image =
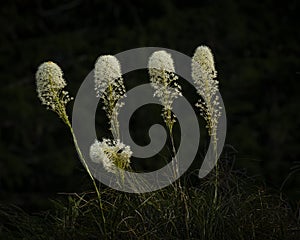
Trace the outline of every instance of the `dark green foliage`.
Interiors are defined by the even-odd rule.
[[[230,239],[234,240],[267,239],[280,239],[295,240],[300,238],[300,228],[286,202],[280,200],[279,195],[268,193],[264,188],[255,186],[251,180],[228,171],[220,171],[220,194],[217,204],[213,203],[214,195],[214,177],[212,173],[206,180],[199,180],[192,186],[187,175],[182,192],[176,184],[153,193],[141,194],[128,194],[109,189],[103,189],[101,192],[105,217],[104,225],[95,193],[68,194],[60,201],[53,201],[53,209],[49,212],[29,216],[19,209],[11,208],[0,208],[0,217],[6,220],[0,229],[0,233],[8,239],[13,239],[19,237],[23,239],[189,239]]]

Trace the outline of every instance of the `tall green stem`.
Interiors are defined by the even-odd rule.
[[[174,157],[175,165],[174,173],[176,178],[179,177],[179,165],[178,160],[176,155],[176,151],[174,139],[173,134],[173,127],[174,123],[171,118],[171,110],[168,110],[167,115],[169,120],[166,124],[169,130],[170,137],[171,141],[172,149]],[[189,239],[189,214],[187,201],[186,196],[181,185],[180,179],[178,179],[178,186],[180,193],[181,199],[183,200],[186,213],[185,214],[185,223],[186,227],[187,239]],[[175,188],[176,190],[176,187]]]
[[[215,183],[214,200],[214,204],[218,203],[217,202],[218,194],[219,176],[218,158],[217,147],[217,142],[216,133],[215,131],[212,137],[214,138],[213,140],[214,144],[215,160],[216,162],[215,169],[216,167],[215,172],[216,170],[215,175]]]
[[[106,228],[105,226],[106,222],[104,214],[102,202],[101,197],[101,195],[98,188],[94,178],[86,162],[80,149],[75,135],[72,127],[68,119],[64,119],[64,120],[67,125],[68,126],[73,138],[74,144],[80,159],[84,166],[88,174],[91,179],[97,195],[100,209],[101,211],[102,218],[104,225],[104,230],[106,234]]]

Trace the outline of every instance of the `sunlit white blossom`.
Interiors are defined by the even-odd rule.
[[[96,93],[98,97],[103,97],[103,96],[107,90],[107,89],[110,85],[115,89],[111,89],[116,92],[114,93],[117,94],[124,95],[125,94],[123,81],[121,71],[121,67],[119,62],[117,58],[111,55],[103,55],[98,58],[95,64],[94,79],[95,77],[95,87]]]
[[[192,59],[192,77],[194,81],[198,94],[204,99],[200,99],[196,105],[196,106],[200,108],[200,112],[201,114],[207,122],[207,126],[210,135],[216,134],[216,128],[218,123],[218,119],[221,115],[218,96],[216,94],[218,91],[218,86],[219,82],[215,78],[217,77],[217,73],[215,67],[213,55],[210,49],[206,46],[199,46],[196,50]]]
[[[158,97],[160,101],[164,108],[164,112],[163,115],[166,121],[168,122],[176,120],[172,119],[171,121],[171,117],[170,113],[172,109],[172,105],[175,99],[179,96],[181,96],[181,86],[177,82],[178,77],[175,74],[174,62],[170,54],[163,50],[157,51],[152,54],[149,59],[148,65],[151,84],[155,91],[154,96]]]
[[[172,60],[171,54],[167,53],[165,50],[162,50],[154,52],[151,56],[150,56],[148,64],[150,76],[153,71],[155,74],[155,70],[157,70],[161,71],[161,70],[169,72],[175,72],[174,63],[173,58]]]
[[[49,61],[40,65],[35,75],[36,79],[37,90],[38,96],[44,106],[45,105],[50,109],[56,112],[60,115],[64,107],[69,101],[73,99],[69,96],[68,92],[62,89],[67,85],[63,77],[63,73],[60,67],[53,62]]]
[[[95,142],[91,145],[90,150],[90,157],[93,162],[97,163],[101,163],[106,170],[106,171],[114,173],[117,173],[119,167],[121,169],[126,169],[129,167],[130,163],[130,158],[132,154],[131,148],[118,140],[104,139],[101,141],[95,140]]]
[[[95,68],[94,75],[95,86],[96,96],[101,98],[103,102],[103,109],[105,110],[110,122],[111,128],[110,128],[115,138],[119,138],[119,123],[117,118],[119,109],[125,104],[119,100],[126,96],[126,92],[121,72],[121,67],[119,62],[117,58],[111,55],[103,55],[98,58],[95,64]]]

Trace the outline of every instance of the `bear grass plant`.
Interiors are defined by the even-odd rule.
[[[78,155],[91,179],[93,190],[80,193],[72,193],[64,195],[62,199],[53,201],[53,209],[34,215],[30,215],[16,207],[8,207],[0,206],[0,217],[4,220],[0,227],[0,239],[188,239],[299,239],[300,233],[297,220],[286,202],[280,197],[279,193],[269,193],[265,188],[256,186],[252,179],[232,170],[232,156],[223,157],[212,172],[204,179],[198,179],[197,172],[186,173],[178,180],[169,186],[154,192],[136,194],[120,192],[104,186],[99,187],[90,170],[87,161],[83,158],[66,111],[66,104],[72,99],[64,88],[66,84],[60,67],[52,62],[45,62],[38,69],[36,76],[38,97],[47,108],[57,113],[70,130]],[[114,174],[121,174],[120,169],[132,171],[130,164],[131,152],[130,147],[121,142],[119,133],[118,112],[123,105],[122,100],[126,95],[119,61],[114,56],[106,55],[98,58],[95,65],[95,93],[102,101],[110,126],[112,139],[96,139],[90,148],[90,159],[97,164],[102,164],[105,170]],[[220,115],[219,100],[216,95],[218,84],[212,53],[208,47],[201,46],[196,49],[192,62],[192,74],[200,99],[196,105],[200,110],[200,115],[206,120],[208,132],[215,146],[215,153],[217,148],[217,126]],[[164,51],[157,51],[150,56],[148,65],[151,84],[155,91],[154,97],[158,97],[163,107],[162,116],[170,135],[172,151],[172,158],[177,162],[172,130],[177,117],[172,113],[172,106],[174,99],[181,96],[181,88],[178,83],[171,55]],[[174,174],[178,174],[178,169],[174,169]]]

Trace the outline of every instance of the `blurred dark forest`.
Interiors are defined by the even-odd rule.
[[[89,0],[59,1],[49,0],[21,1],[2,1],[0,11],[0,77],[1,81],[0,162],[0,203],[5,204],[11,203],[30,209],[48,208],[49,198],[55,198],[59,192],[78,192],[86,190],[89,179],[78,159],[68,130],[55,114],[42,107],[36,95],[34,74],[39,64],[50,59],[60,65],[68,82],[68,89],[73,97],[86,75],[91,71],[98,56],[102,54],[115,54],[132,48],[152,46],[170,48],[191,56],[198,45],[203,44],[208,45],[214,53],[221,93],[226,107],[228,123],[226,144],[237,150],[234,168],[245,171],[249,176],[258,176],[270,187],[279,189],[284,180],[289,177],[281,192],[294,201],[300,201],[300,150],[299,143],[300,121],[299,100],[300,62],[299,5],[299,1],[293,0],[283,2],[270,0],[256,1],[223,0],[187,1],[156,0],[148,1],[115,1]],[[134,131],[140,131],[145,135],[147,130],[142,128],[136,122]],[[128,86],[138,84],[138,79],[133,78],[132,84],[128,79]],[[71,116],[72,103],[67,108]],[[99,124],[105,126],[105,120],[99,120]],[[293,167],[297,170],[289,176]]]

